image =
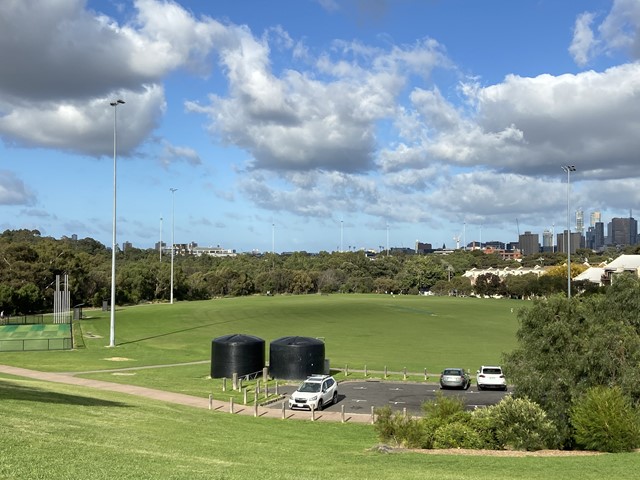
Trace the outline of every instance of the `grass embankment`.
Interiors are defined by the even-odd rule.
[[[378,442],[371,425],[258,419],[155,402],[114,393],[2,376],[0,382],[0,477],[16,479],[166,479],[314,478],[349,479],[475,478],[488,479],[636,478],[637,453],[587,457],[538,458],[471,457],[451,455],[381,454],[369,450]],[[0,353],[0,363],[48,371],[75,372],[201,361],[203,364],[92,374],[87,376],[204,396],[220,388],[220,380],[208,380],[212,339],[230,333],[252,334],[265,340],[267,355],[269,341],[292,335],[325,338],[326,354],[334,368],[382,370],[386,365],[390,371],[437,372],[450,365],[476,370],[480,365],[500,362],[501,354],[515,347],[516,312],[521,302],[429,297],[316,295],[296,297],[256,297],[122,308],[116,312],[116,348],[108,348],[109,312],[84,312],[92,317],[81,321],[86,346],[75,351]]]
[[[119,394],[2,376],[0,380],[0,478],[23,479],[169,479],[239,479],[254,478],[277,479],[426,479],[571,479],[579,476],[584,480],[606,478],[627,479],[636,478],[637,454],[602,455],[589,457],[540,457],[510,458],[485,456],[427,455],[416,453],[384,454],[370,450],[377,442],[373,428],[369,425],[279,420],[238,416],[146,400]]]

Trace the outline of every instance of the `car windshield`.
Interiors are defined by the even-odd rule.
[[[298,389],[299,392],[306,393],[316,393],[320,391],[320,385],[319,383],[315,383],[303,382]]]
[[[484,374],[490,374],[499,375],[502,373],[500,368],[487,368],[483,369],[483,371]]]
[[[461,376],[462,374],[460,370],[458,369],[446,369],[445,371],[444,369],[443,375],[450,375]]]

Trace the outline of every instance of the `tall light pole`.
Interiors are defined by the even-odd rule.
[[[161,263],[162,259],[162,229],[163,219],[164,218],[160,217],[160,222],[159,241],[159,260]]]
[[[577,168],[573,165],[568,165],[566,166],[562,166],[562,168],[567,174],[567,240],[566,242],[567,248],[567,298],[570,299],[571,297],[571,263],[570,259],[571,247],[571,243],[570,239],[571,235],[570,214],[570,176],[571,172],[575,172]]]
[[[174,253],[175,249],[174,234],[174,220],[175,216],[174,203],[175,192],[178,190],[175,188],[170,188],[172,195],[172,224],[171,247],[171,269],[170,292],[170,304],[174,304]]]
[[[387,221],[386,228],[386,255],[388,258],[389,254],[389,224]]]
[[[117,128],[116,118],[117,106],[126,103],[122,100],[118,99],[109,103],[114,109],[113,125],[113,207],[112,230],[112,253],[111,276],[111,288],[110,311],[110,340],[109,347],[115,347],[115,314],[116,292],[115,288],[116,276],[116,249],[117,245],[116,240],[116,208],[117,202],[116,200],[117,158],[116,154],[117,150]]]

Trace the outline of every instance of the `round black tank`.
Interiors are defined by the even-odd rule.
[[[235,372],[240,376],[262,371],[265,365],[265,341],[255,336],[240,334],[232,334],[212,339],[211,350],[211,378],[232,378]]]
[[[315,338],[292,336],[278,338],[270,343],[269,368],[269,373],[272,378],[288,380],[297,380],[304,379],[314,374],[321,374],[324,372],[325,352],[325,346],[324,342]]]

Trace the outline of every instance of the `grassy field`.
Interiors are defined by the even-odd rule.
[[[62,385],[0,376],[0,478],[5,479],[189,479],[237,479],[258,478],[287,480],[305,478],[328,479],[509,479],[572,479],[578,476],[585,480],[606,478],[635,479],[638,454],[625,454],[572,457],[532,457],[518,458],[491,456],[431,455],[407,452],[395,454],[379,453],[371,449],[378,443],[371,425],[275,420],[231,415],[141,399],[129,396]]]
[[[31,355],[4,353],[0,359],[2,363],[41,370],[81,372],[202,361],[202,364],[130,371],[82,374],[90,378],[140,385],[202,396],[212,393],[215,398],[228,400],[229,394],[222,395],[221,381],[209,379],[212,340],[223,335],[237,333],[254,335],[265,340],[267,357],[269,342],[284,336],[306,336],[323,338],[332,369],[349,369],[353,378],[356,370],[399,372],[406,368],[408,372],[428,372],[430,382],[444,367],[459,366],[474,372],[481,364],[500,363],[502,353],[514,347],[517,324],[516,311],[523,303],[509,300],[482,300],[470,298],[366,295],[309,295],[218,299],[210,301],[138,306],[118,309],[116,313],[116,348],[106,348],[109,336],[109,312],[85,311],[86,317],[75,330],[83,333],[83,347],[71,352],[41,352]],[[397,373],[389,378],[402,379]]]
[[[403,479],[422,478],[479,479],[594,478],[634,478],[638,454],[561,458],[428,455],[414,453],[382,454],[370,450],[377,442],[372,426],[365,425],[256,419],[150,401],[117,394],[0,375],[0,478],[24,479],[109,478],[161,479],[318,478]],[[78,372],[202,361],[198,364],[117,372],[82,374],[101,379],[135,384],[205,396],[220,385],[208,378],[211,340],[230,333],[254,334],[268,342],[289,335],[324,337],[333,368],[380,369],[437,372],[445,366],[460,366],[474,370],[482,364],[500,362],[502,353],[516,346],[517,311],[524,303],[514,301],[402,296],[314,296],[256,297],[122,308],[116,312],[116,348],[108,348],[109,312],[87,311],[81,323],[85,346],[73,351],[0,353],[0,363],[41,370]]]

